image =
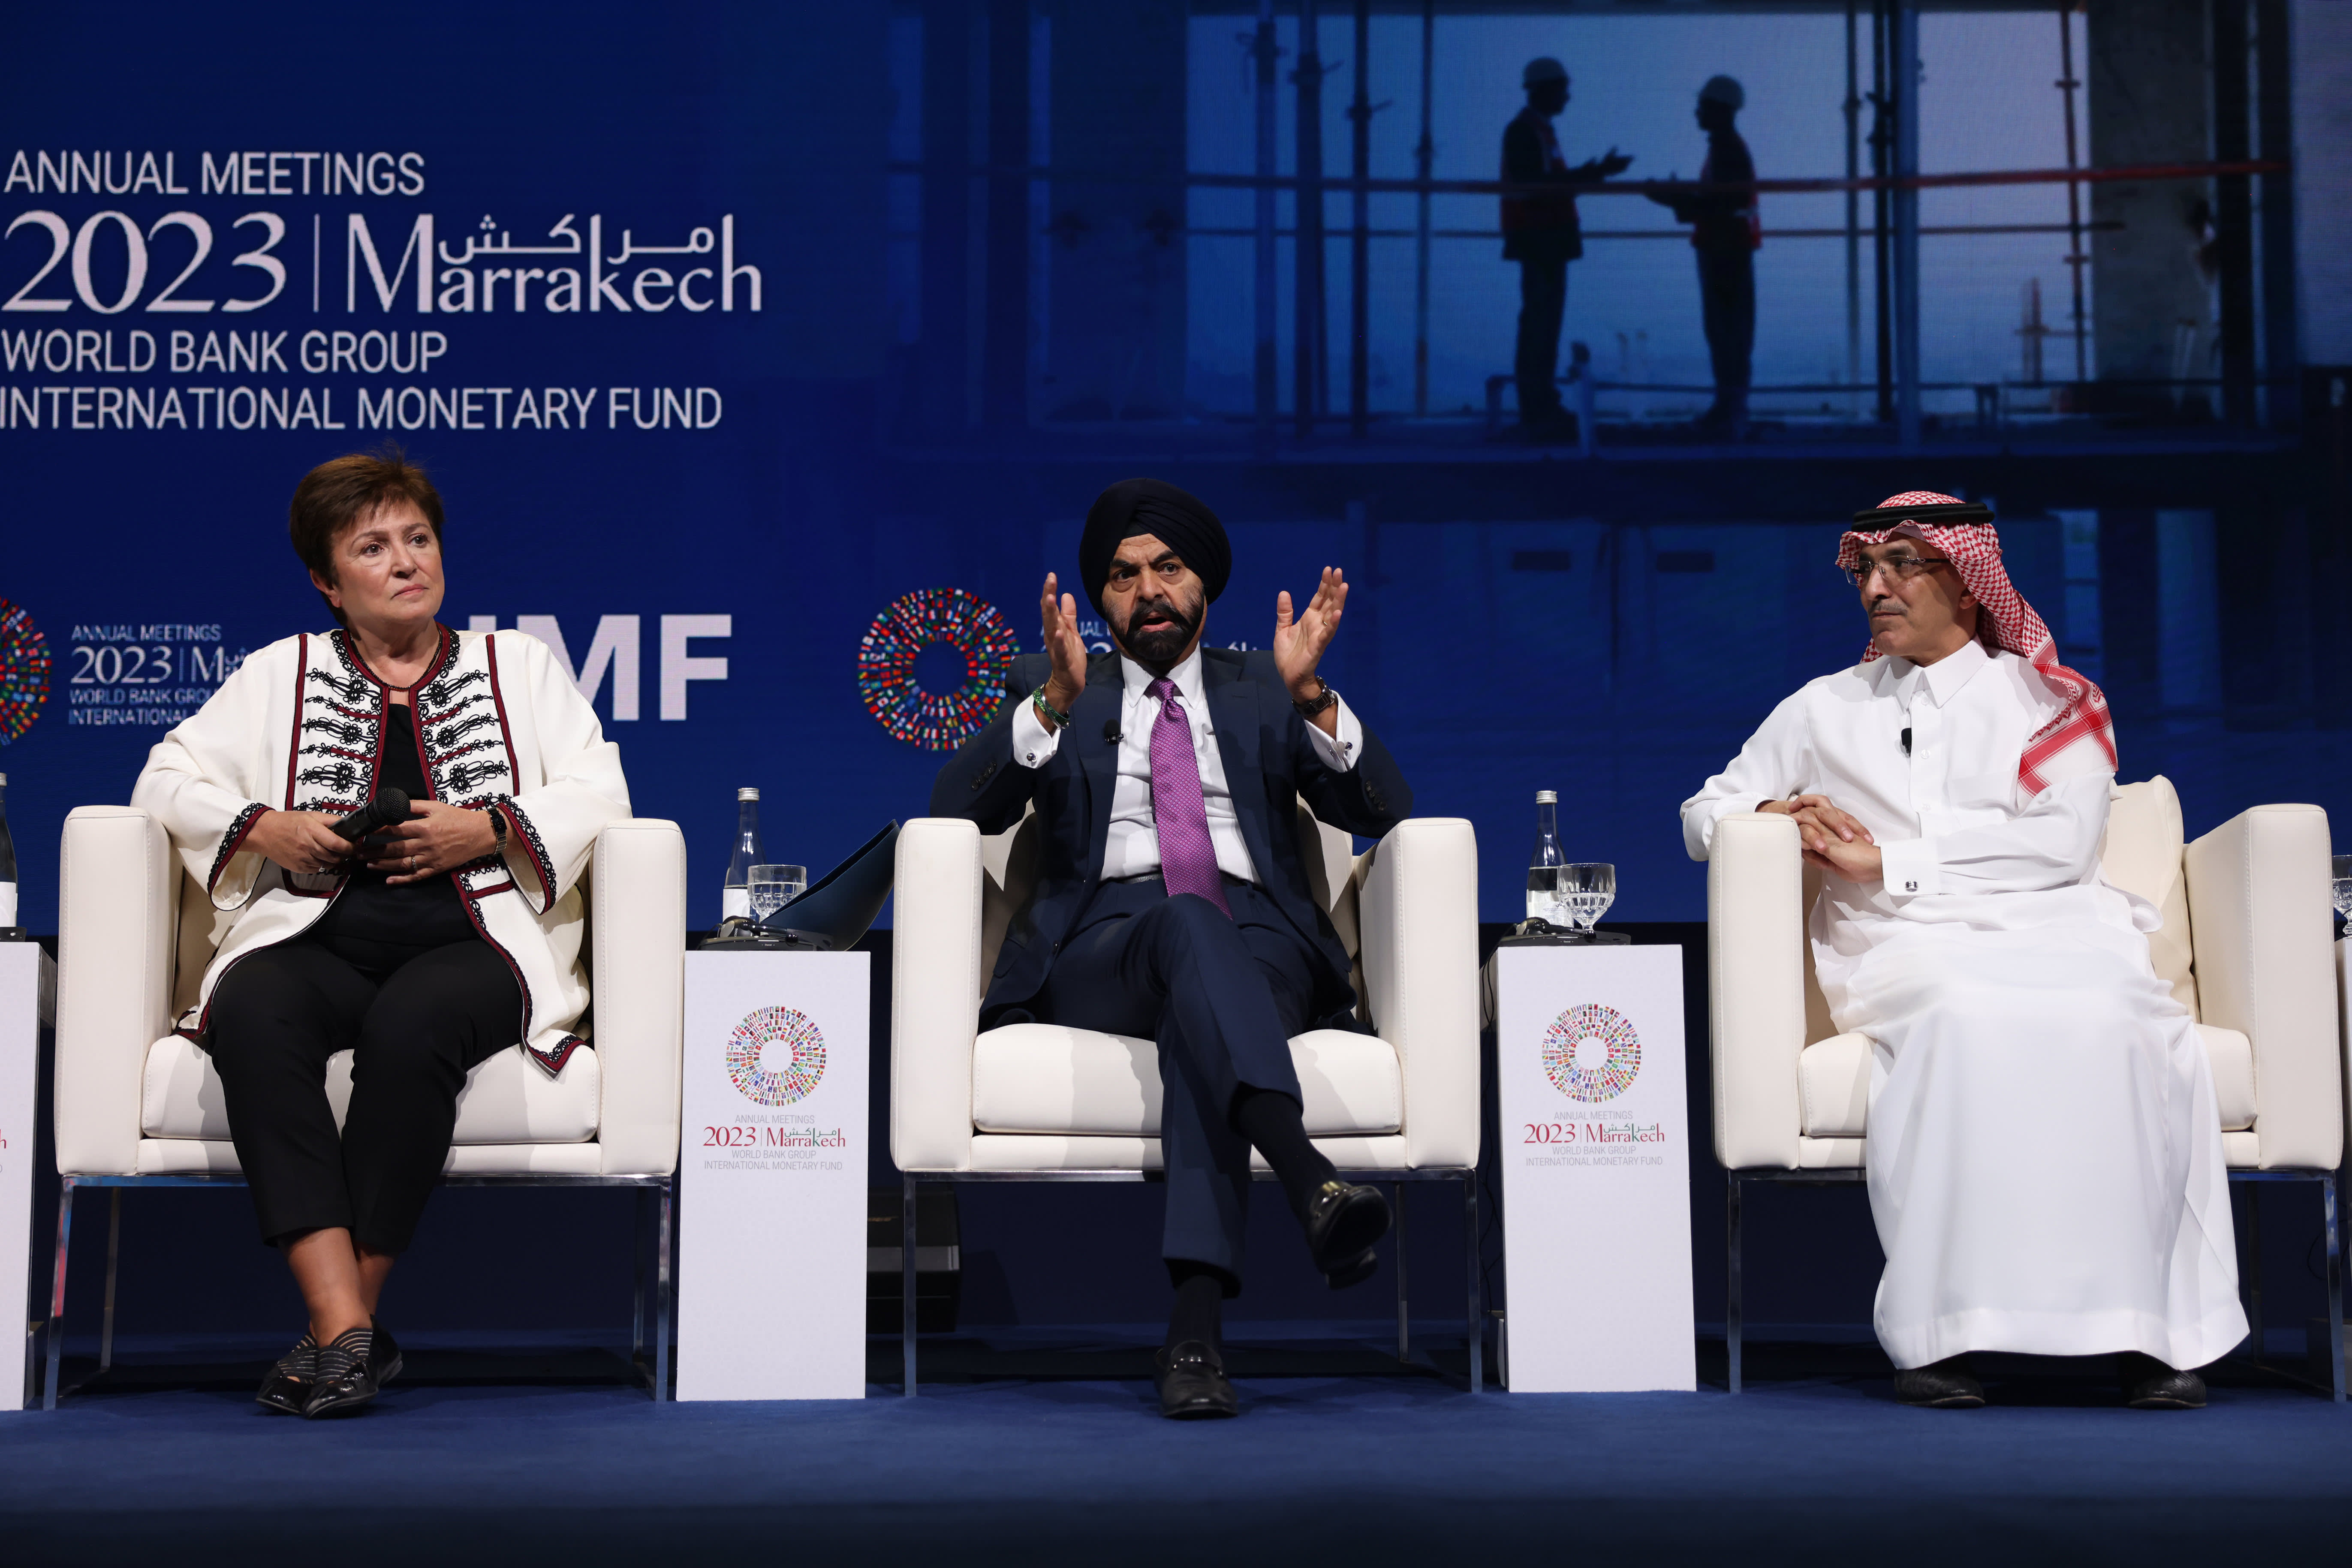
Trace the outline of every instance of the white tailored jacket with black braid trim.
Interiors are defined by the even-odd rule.
[[[293,874],[243,846],[253,822],[268,808],[348,814],[374,794],[387,722],[414,722],[432,797],[461,806],[496,810],[508,823],[504,849],[451,871],[471,921],[515,970],[523,1002],[515,1040],[549,1074],[559,1073],[583,1037],[590,989],[581,957],[585,908],[579,886],[601,828],[631,815],[619,754],[560,659],[537,639],[519,631],[455,633],[444,628],[435,660],[400,707],[341,631],[290,637],[253,652],[197,713],[174,728],[152,749],[131,801],[163,823],[185,871],[174,1004],[179,1031],[203,1044],[209,1002],[222,976],[247,953],[295,938],[321,916],[348,880],[344,874]]]

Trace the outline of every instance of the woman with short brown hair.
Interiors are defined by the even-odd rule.
[[[165,826],[186,870],[211,895],[215,946],[201,973],[180,975],[180,1029],[212,1057],[264,1242],[282,1247],[310,1309],[309,1331],[266,1379],[257,1398],[272,1408],[316,1418],[362,1405],[400,1369],[399,1350],[373,1316],[384,1281],[448,1159],[457,1097],[471,1069],[499,1051],[520,1047],[551,1076],[564,1070],[588,1005],[578,885],[600,828],[630,814],[619,755],[559,658],[521,632],[455,633],[441,626],[443,504],[423,470],[394,451],[334,459],[304,477],[289,509],[290,539],[339,627],[288,638],[254,652],[203,708],[154,747],[132,798]],[[354,845],[334,827],[390,788],[410,798],[406,816]],[[325,1087],[330,1056],[352,1052],[349,1110],[339,1129]]]

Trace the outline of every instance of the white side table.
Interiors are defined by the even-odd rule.
[[[1515,1393],[1696,1389],[1681,950],[1678,946],[1594,946],[1499,948],[1493,960],[1496,1000],[1499,1138],[1506,1229],[1507,1386]]]
[[[866,1384],[869,974],[866,952],[699,952],[686,954],[677,1392],[678,1400],[861,1398]]]
[[[54,984],[54,963],[37,944],[28,942],[0,942],[0,1300],[23,1322],[27,1298],[36,1136],[38,1035],[46,1018]],[[22,1375],[14,1381],[0,1375],[0,1410],[24,1410],[35,1395],[33,1338],[28,1330],[23,1349]]]

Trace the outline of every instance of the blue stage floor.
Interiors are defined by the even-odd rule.
[[[1261,1345],[1251,1360],[1349,1372],[1244,1378],[1245,1416],[1233,1423],[1175,1426],[1155,1418],[1148,1381],[1087,1373],[1140,1357],[1133,1339],[1030,1331],[940,1351],[942,1370],[983,1375],[1020,1363],[1045,1375],[932,1384],[911,1404],[883,1384],[865,1402],[652,1405],[641,1393],[583,1383],[477,1384],[488,1363],[418,1347],[420,1371],[358,1418],[323,1425],[272,1416],[226,1384],[90,1391],[55,1413],[0,1418],[0,1537],[7,1562],[689,1563],[1462,1563],[1534,1547],[1549,1561],[1628,1551],[1649,1562],[2021,1561],[2343,1561],[2352,1531],[2352,1408],[2246,1373],[2217,1377],[2212,1406],[2198,1414],[2130,1413],[2087,1366],[2059,1365],[2047,1378],[1987,1378],[2000,1405],[1979,1412],[1916,1412],[1895,1405],[1882,1363],[1855,1346],[1759,1346],[1747,1394],[1470,1395],[1433,1370],[1381,1373],[1377,1341]],[[584,1361],[545,1357],[542,1373],[576,1377]]]

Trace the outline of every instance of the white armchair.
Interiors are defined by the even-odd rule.
[[[1034,818],[991,838],[961,818],[910,820],[898,840],[892,1004],[891,1151],[903,1177],[909,1235],[918,1181],[1145,1180],[1161,1168],[1158,1133],[1161,1090],[1152,1041],[1034,1023],[979,1030],[977,1012],[1009,921],[1033,892],[1037,834]],[[1480,1104],[1475,842],[1470,823],[1460,819],[1410,819],[1360,858],[1347,834],[1319,823],[1301,805],[1297,826],[1312,887],[1357,964],[1356,987],[1373,1036],[1319,1029],[1291,1040],[1309,1135],[1339,1168],[1360,1180],[1451,1179],[1465,1184],[1472,1388],[1477,1387],[1480,1337],[1475,1209]],[[905,1393],[916,1392],[912,1249],[906,1250]],[[1402,1204],[1397,1205],[1400,1355],[1408,1345]]]
[[[2334,1175],[2343,1153],[2345,1121],[2328,890],[2329,827],[2320,807],[2294,805],[2256,806],[2186,846],[2178,795],[2162,776],[2115,790],[2101,859],[2107,879],[2155,904],[2164,923],[2149,939],[2155,969],[2194,1016],[2211,1064],[2231,1180],[2319,1183],[2325,1209],[2336,1398],[2344,1398],[2341,1277]],[[1816,981],[1804,919],[1818,891],[1818,876],[1802,866],[1794,822],[1784,815],[1738,814],[1719,823],[1708,868],[1712,1094],[1715,1151],[1727,1175],[1727,1332],[1732,1391],[1740,1388],[1740,1192],[1747,1181],[1848,1182],[1863,1177],[1873,1052],[1866,1037],[1837,1034]],[[2262,1341],[2258,1251],[2246,1268],[2257,1357]]]
[[[62,1188],[47,1345],[47,1408],[58,1401],[69,1234],[74,1193],[82,1185],[114,1188],[111,1224],[118,1226],[122,1187],[239,1184],[244,1180],[228,1131],[221,1084],[209,1058],[171,1028],[213,952],[222,920],[201,888],[182,873],[161,823],[136,807],[84,806],[68,815],[62,839],[55,1084],[56,1151]],[[453,1184],[622,1185],[640,1188],[635,1354],[646,1347],[648,1262],[655,1298],[651,1383],[656,1399],[667,1398],[672,1196],[679,1135],[685,847],[675,823],[637,818],[610,825],[599,836],[585,884],[594,1035],[553,1079],[512,1048],[477,1066],[463,1091],[444,1180]],[[327,1092],[340,1125],[351,1095],[350,1052],[330,1058]],[[116,1248],[110,1244],[100,1369],[110,1363]]]

